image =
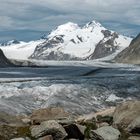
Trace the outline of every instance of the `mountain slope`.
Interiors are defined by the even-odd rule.
[[[136,64],[140,64],[140,34],[134,39],[133,39],[129,47],[124,50],[115,57],[115,61],[123,63],[129,63]]]
[[[29,56],[33,53],[37,45],[45,41],[42,39],[40,40],[33,41],[27,42],[22,42],[15,44],[16,43],[9,44],[11,45],[3,46],[1,44],[0,49],[2,49],[5,55],[8,59],[27,60]]]
[[[0,67],[5,67],[14,66],[5,56],[2,50],[0,48]]]
[[[128,47],[131,41],[131,38],[126,37],[118,34],[118,33],[108,30],[105,28],[99,23],[95,21],[94,21],[87,23],[84,27],[80,27],[76,24],[70,22],[66,24],[58,26],[55,30],[50,33],[45,41],[37,46],[34,52],[30,57],[32,59],[54,60],[83,60],[96,59],[108,56],[116,52],[117,51],[118,53],[127,47]]]

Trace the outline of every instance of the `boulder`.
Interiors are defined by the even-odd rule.
[[[125,102],[120,105],[119,104],[116,108],[113,116],[114,126],[118,126],[122,128],[127,128],[129,125],[129,129],[131,125],[132,126],[134,122],[132,121],[135,121],[140,115],[140,101],[127,101],[129,102]],[[139,121],[139,120],[140,119],[136,120]],[[134,129],[134,126],[133,127]]]
[[[116,129],[110,126],[105,126],[100,128],[99,128],[96,130],[92,130],[91,133],[91,139],[94,140],[118,140],[120,136],[120,134],[119,130]]]
[[[132,124],[129,124],[128,128],[127,126],[127,131],[134,134],[139,134],[140,136],[140,116],[139,116],[130,123]]]
[[[67,135],[67,134],[64,128],[59,124],[55,121],[53,120],[49,120],[51,121],[45,121],[43,122],[39,125],[33,126],[30,128],[32,136],[35,138],[39,138],[47,135],[52,135],[53,139],[56,140],[63,140]]]
[[[76,121],[78,123],[89,121],[93,121],[91,120],[96,119],[97,116],[103,116],[101,117],[110,116],[112,117],[115,110],[115,107],[113,107],[103,110],[100,111],[96,113],[86,114],[88,115],[79,116]]]
[[[24,118],[20,120],[25,124],[31,125],[29,124],[31,124],[31,120],[28,118]]]
[[[41,109],[33,111],[33,112],[30,118],[31,118],[32,125],[33,124],[39,124],[44,121],[53,120],[65,120],[69,118],[70,118],[70,114],[64,111],[64,109],[57,107],[59,108],[55,107],[57,108],[53,107],[55,108],[49,108]]]
[[[64,126],[64,128],[66,131],[68,135],[66,138],[68,139],[73,138],[77,139],[84,140],[84,133],[86,129],[86,127],[81,125],[75,124],[72,124]]]

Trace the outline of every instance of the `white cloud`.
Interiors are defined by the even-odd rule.
[[[98,20],[104,23],[106,22],[110,23],[114,22],[117,26],[118,23],[118,29],[122,29],[121,26],[125,27],[125,25],[129,24],[133,26],[140,26],[140,1],[138,0],[0,0],[0,30],[6,30],[12,29],[10,30],[19,29],[24,29],[28,30],[29,29],[38,31],[49,30],[60,24],[64,23],[68,21],[76,22],[80,23],[84,23],[94,19]],[[123,30],[132,31],[132,29],[128,29],[128,26],[126,26],[126,29]],[[134,28],[134,32],[138,32]],[[115,24],[114,26],[111,27],[115,27]]]

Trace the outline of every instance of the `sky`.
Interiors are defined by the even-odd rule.
[[[95,20],[100,22],[104,26],[109,29],[116,31],[122,34],[136,36],[140,31],[140,0],[0,0],[0,42],[14,39],[27,41],[32,40],[38,39],[44,34],[46,34],[57,27],[57,26],[65,23],[70,21],[71,22],[77,23],[82,26],[88,22]]]

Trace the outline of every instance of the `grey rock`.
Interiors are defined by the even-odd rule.
[[[132,121],[136,121],[136,120],[140,115],[140,101],[127,101],[129,102],[122,103],[122,104],[117,106],[114,113],[113,117],[114,123],[112,123],[116,126],[119,126],[126,129],[129,125],[129,127],[134,125],[133,124],[134,122]]]
[[[24,126],[24,124],[21,119],[16,116],[6,113],[1,111],[0,114],[0,125],[4,125],[17,126]]]
[[[24,119],[21,119],[24,124],[31,124],[31,119],[27,118],[22,118]]]
[[[71,118],[70,114],[66,112],[65,112],[63,108],[56,107],[52,107],[50,108],[46,108],[33,111],[33,113],[32,113],[30,118],[31,118],[32,125],[33,124],[38,124],[44,121],[53,120],[58,120],[56,121],[62,124],[68,123],[68,122],[72,121]]]
[[[140,136],[140,116],[139,116],[130,123],[132,124],[129,124],[128,128],[127,126],[127,131],[134,134],[139,134]]]
[[[31,133],[33,137],[38,138],[42,137],[46,135],[52,135],[54,140],[63,140],[67,135],[67,134],[64,128],[59,124],[55,121],[53,120],[49,121],[46,121],[41,123],[40,125],[36,126],[32,126],[31,129]]]
[[[103,140],[118,140],[120,136],[120,134],[119,130],[116,129],[110,126],[105,126],[100,128],[99,128],[96,130],[91,131],[91,139],[94,140],[98,140],[96,139]]]

